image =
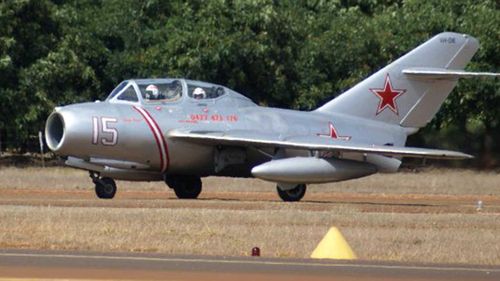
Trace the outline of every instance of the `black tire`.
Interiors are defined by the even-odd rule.
[[[190,176],[174,176],[170,177],[167,177],[165,181],[170,188],[174,189],[176,196],[180,199],[196,199],[202,191],[202,182],[200,177]]]
[[[115,181],[113,179],[106,177],[105,177],[95,182],[95,191],[98,198],[103,199],[111,199],[115,196],[117,189]]]
[[[277,191],[279,196],[283,201],[288,202],[296,202],[301,200],[304,196],[306,192],[306,185],[304,184],[300,184],[295,187],[295,188],[287,190],[282,190],[278,185],[277,187]]]

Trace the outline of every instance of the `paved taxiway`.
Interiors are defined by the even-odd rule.
[[[94,279],[151,280],[267,280],[455,280],[500,280],[500,267],[449,266],[439,265],[426,266],[390,263],[347,262],[295,259],[242,258],[175,256],[151,254],[126,253],[104,254],[89,252],[12,250],[0,250],[0,280],[27,279]]]

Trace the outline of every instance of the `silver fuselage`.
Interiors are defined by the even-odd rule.
[[[251,135],[268,135],[284,139],[291,136],[318,136],[331,137],[331,130],[333,125],[337,138],[363,143],[403,146],[406,140],[407,132],[401,127],[339,114],[328,114],[272,108],[258,106],[245,97],[233,92],[214,99],[206,100],[196,100],[185,95],[180,99],[172,103],[153,104],[109,101],[77,104],[57,108],[49,119],[46,133],[49,146],[60,155],[73,157],[99,165],[109,166],[100,172],[117,179],[134,180],[161,180],[164,174],[196,175],[207,176],[214,175],[240,177],[250,177],[252,167],[270,160],[275,151],[250,147],[223,148],[208,144],[187,142],[169,138],[169,131],[179,129],[192,131],[223,132],[228,131]],[[299,156],[311,156],[312,151],[286,149],[280,152],[282,157]],[[368,155],[359,153],[344,153],[335,157],[365,161]],[[235,157],[241,160],[221,166],[220,157]],[[379,171],[395,171],[397,167],[389,167],[378,161]],[[156,123],[161,132],[161,137],[152,130]],[[164,145],[158,138],[164,137]],[[55,123],[62,123],[59,129]],[[226,153],[221,156],[221,149]]]

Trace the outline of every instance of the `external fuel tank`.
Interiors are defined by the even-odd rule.
[[[284,183],[321,183],[341,181],[366,176],[377,172],[377,168],[375,165],[365,162],[334,158],[300,157],[287,158],[269,161],[253,168],[252,171],[253,176],[265,180]]]

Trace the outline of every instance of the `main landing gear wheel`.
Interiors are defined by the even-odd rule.
[[[115,181],[113,179],[106,177],[102,177],[104,178],[97,179],[93,182],[95,182],[95,191],[98,198],[103,199],[111,199],[113,198],[115,194],[117,189]]]
[[[293,189],[282,190],[278,184],[277,189],[277,191],[279,196],[283,201],[288,202],[296,202],[301,200],[305,194],[306,192],[306,185],[304,184],[298,184],[300,185],[296,185]]]
[[[173,189],[176,195],[180,199],[196,199],[201,192],[202,188],[202,183],[200,177],[192,176],[169,176],[165,178],[166,185]]]

